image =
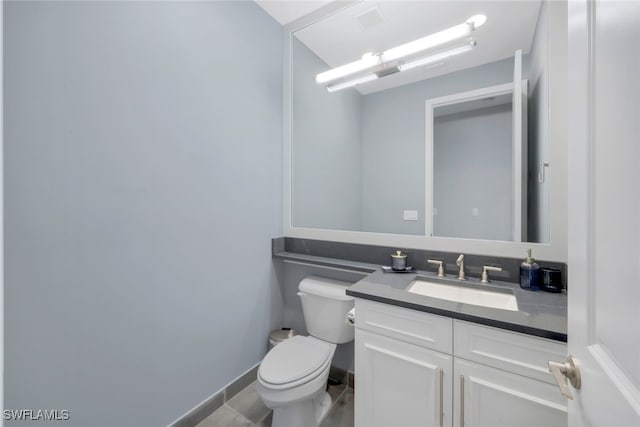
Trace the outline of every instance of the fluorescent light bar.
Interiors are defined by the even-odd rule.
[[[369,69],[381,63],[381,59],[379,55],[366,54],[361,59],[330,70],[317,75],[315,79],[316,83],[320,84],[325,83],[350,75]]]
[[[326,87],[328,92],[333,92],[355,86],[359,84],[368,82],[376,79],[379,77],[375,74],[369,74],[362,77],[350,80],[337,84]]]
[[[479,14],[473,16],[466,21],[466,23],[473,26],[473,30],[481,26],[486,22],[487,18],[485,15]]]
[[[315,81],[319,84],[326,83],[373,68],[378,65],[410,56],[421,52],[467,36],[474,30],[484,24],[487,18],[483,15],[475,15],[467,20],[466,22],[433,34],[404,44],[375,55],[371,54],[364,55],[361,59],[327,71],[317,75]]]
[[[399,65],[398,67],[400,71],[404,71],[423,66],[444,60],[450,57],[470,51],[476,46],[475,40],[471,40],[464,45],[438,53],[403,64]]]
[[[472,25],[465,23],[413,41],[396,47],[383,52],[382,56],[385,62],[400,59],[444,44],[467,36],[472,32]]]

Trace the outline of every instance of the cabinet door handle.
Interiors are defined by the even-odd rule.
[[[444,427],[444,404],[443,400],[444,396],[443,387],[444,387],[444,383],[443,379],[444,373],[442,368],[440,368],[439,371],[439,423],[440,427]]]
[[[460,375],[460,394],[459,398],[460,404],[460,422],[459,427],[464,427],[464,375]]]

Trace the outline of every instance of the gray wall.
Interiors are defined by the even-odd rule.
[[[363,97],[363,179],[362,230],[403,234],[424,234],[425,178],[425,101],[433,98],[505,83],[513,81],[513,58],[500,61],[368,95]],[[405,209],[419,210],[419,221],[403,221],[403,213]]]
[[[281,323],[282,295],[275,279],[270,253],[270,238],[281,234],[282,106],[281,27],[252,2],[165,3],[156,2],[4,2],[5,285],[5,409],[70,409],[69,426],[159,426],[168,424],[256,364],[266,352],[268,331]]]
[[[314,75],[331,68],[293,36],[292,53],[292,222],[295,227],[347,230],[360,230],[362,207],[362,133],[361,129],[362,97],[354,88],[330,93],[323,86],[314,82]]]
[[[548,47],[548,6],[546,2],[542,2],[541,8],[529,56],[530,60],[528,111],[528,140],[529,144],[528,157],[529,166],[528,189],[529,195],[527,241],[542,242],[549,242],[550,230],[549,216],[550,212],[549,184],[551,177],[550,169],[547,169],[547,177],[543,185],[538,182],[540,163],[549,159],[549,116]]]
[[[434,220],[434,236],[469,238],[512,241],[512,217],[511,213],[512,187],[512,108],[509,104],[475,110],[438,117],[434,122],[434,206],[437,210]],[[474,216],[471,211],[478,208],[478,215]]]

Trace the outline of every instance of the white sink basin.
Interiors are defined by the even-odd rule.
[[[414,280],[410,284],[407,290],[412,293],[445,300],[486,307],[514,311],[518,311],[517,301],[514,294],[507,289],[488,290],[458,285],[451,285],[431,282],[423,280]]]

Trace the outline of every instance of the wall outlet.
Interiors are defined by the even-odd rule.
[[[416,210],[404,210],[403,213],[403,220],[408,221],[417,221],[418,219],[418,211]]]
[[[479,216],[479,208],[472,208],[472,216],[476,216],[475,217]]]

